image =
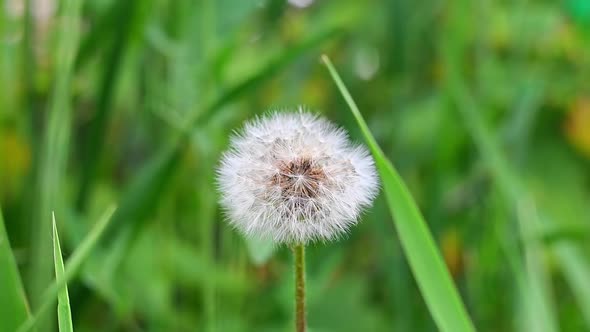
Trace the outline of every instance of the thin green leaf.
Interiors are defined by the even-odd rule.
[[[542,256],[543,252],[542,244],[539,238],[533,235],[538,227],[539,220],[535,206],[532,200],[521,200],[517,202],[518,222],[523,240],[524,259],[526,284],[520,286],[524,298],[526,323],[525,328],[529,330],[540,331],[558,331],[556,318],[554,316],[555,309],[553,305],[554,301],[552,297],[552,292],[550,282],[550,278]]]
[[[134,35],[141,31],[151,8],[152,1],[129,0],[117,2],[113,5],[113,11],[105,18],[107,26],[112,23],[112,15],[116,15],[114,22],[121,22],[117,26],[114,36],[114,43],[106,57],[105,70],[101,80],[96,113],[90,124],[88,140],[85,144],[81,170],[81,184],[76,203],[77,208],[82,211],[86,208],[87,201],[91,193],[100,162],[109,121],[113,107],[112,106],[123,59]],[[87,47],[85,43],[80,50],[81,58],[85,59]],[[93,40],[91,35],[89,40]]]
[[[357,106],[328,57],[324,55],[322,58],[339,90],[350,108],[376,161],[377,168],[381,177],[389,208],[394,218],[395,224],[404,251],[422,294],[433,318],[440,330],[447,332],[476,331],[468,315],[432,237],[426,223],[408,189],[393,166],[387,159],[372,135]]]
[[[38,205],[34,213],[36,223],[33,228],[34,232],[32,244],[30,287],[31,301],[35,310],[40,307],[42,291],[51,283],[51,261],[47,259],[47,253],[51,251],[52,244],[48,235],[51,234],[51,225],[48,221],[53,207],[59,209],[60,190],[66,168],[71,130],[71,89],[70,85],[73,74],[73,63],[77,48],[80,31],[80,20],[81,0],[76,0],[63,1],[60,7],[57,36],[57,47],[54,56],[56,67],[56,74],[49,109],[47,113],[47,125],[39,159]],[[48,317],[48,326],[52,325]]]
[[[559,243],[563,241],[569,242],[569,241],[582,243],[582,242],[587,240],[590,236],[590,232],[588,231],[587,227],[575,225],[551,225],[551,227],[546,227],[540,230],[538,235],[542,241],[546,244],[554,244]]]
[[[5,331],[13,331],[28,318],[30,314],[28,305],[17,266],[12,252],[5,228],[1,208],[0,211],[0,295],[0,318],[0,330]]]
[[[58,289],[58,303],[57,307],[59,331],[62,332],[73,332],[73,328],[67,283],[63,281],[63,286]],[[53,232],[53,245],[54,263],[56,279],[56,282],[60,282],[64,279],[65,275],[64,265],[55,218],[55,213],[52,214]]]
[[[51,308],[55,301],[58,294],[58,290],[62,288],[76,276],[82,264],[96,245],[110,221],[115,210],[115,206],[108,208],[86,237],[74,252],[66,263],[63,278],[52,283],[48,289],[43,293],[41,305],[38,310],[23,323],[17,331],[21,332],[29,331],[36,326],[41,316]]]
[[[33,16],[34,8],[35,4],[33,0],[25,0],[24,3],[23,38],[22,42],[23,46],[22,53],[18,55],[22,58],[23,65],[22,70],[23,84],[22,88],[23,94],[23,100],[26,111],[33,113],[37,113],[39,108],[35,101],[37,93],[36,84],[36,75],[38,67],[34,52],[35,42],[35,33],[38,23]],[[32,133],[36,143],[40,142],[42,136],[34,132]],[[5,5],[2,11],[7,11]],[[9,20],[5,20],[7,23]]]
[[[590,279],[590,265],[578,247],[570,243],[560,242],[553,245],[553,251],[558,259],[558,263],[562,271],[564,277],[570,286],[582,313],[587,326],[590,326],[590,288],[588,284]]]

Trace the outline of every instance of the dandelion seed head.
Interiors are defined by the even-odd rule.
[[[304,243],[332,240],[344,234],[356,223],[363,209],[371,205],[378,190],[378,182],[373,160],[365,147],[352,144],[345,132],[328,121],[300,108],[298,112],[273,113],[246,123],[243,129],[231,137],[230,148],[223,155],[217,173],[217,180],[221,197],[221,204],[227,215],[230,224],[247,236],[272,239],[276,243]]]

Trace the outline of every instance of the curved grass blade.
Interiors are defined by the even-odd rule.
[[[63,280],[63,286],[58,289],[58,303],[57,307],[59,331],[62,332],[73,332],[73,328],[72,319],[69,300],[69,296],[67,287],[67,283]],[[53,235],[53,248],[56,282],[61,282],[65,276],[65,272],[63,260],[55,218],[55,213],[52,213]]]
[[[5,331],[13,331],[29,317],[29,308],[18,269],[8,239],[4,224],[2,213],[0,208],[0,295],[0,318],[0,330]]]
[[[415,278],[431,314],[435,322],[441,331],[448,332],[476,331],[467,313],[432,237],[426,223],[410,193],[391,163],[387,159],[369,130],[357,106],[328,57],[324,55],[322,59],[334,81],[351,110],[374,157],[383,185],[390,211],[394,218],[395,224],[404,251]]]
[[[65,266],[63,278],[57,280],[43,293],[41,305],[38,310],[23,323],[18,330],[18,332],[23,332],[32,330],[39,321],[40,317],[51,308],[55,301],[58,294],[58,290],[65,286],[78,272],[82,264],[96,245],[110,221],[115,209],[114,205],[106,210],[94,227],[78,247],[73,253]]]

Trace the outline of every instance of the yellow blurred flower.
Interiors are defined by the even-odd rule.
[[[12,130],[8,130],[0,133],[0,154],[1,158],[0,167],[0,187],[2,190],[1,194],[6,195],[15,191],[19,188],[25,176],[29,171],[31,160],[31,154],[29,145],[22,138],[19,134]]]
[[[325,91],[329,91],[326,80],[317,75],[311,77],[307,83],[302,87],[302,98],[306,104],[313,105],[326,105],[326,100],[328,95]]]
[[[458,232],[455,228],[451,228],[444,231],[441,238],[441,243],[442,253],[446,264],[452,276],[456,279],[462,275],[464,266],[463,253],[463,248],[462,241]]]
[[[571,107],[565,125],[566,134],[571,143],[582,153],[589,157],[590,157],[590,98],[579,98]]]

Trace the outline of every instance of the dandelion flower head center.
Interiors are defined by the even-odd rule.
[[[326,175],[321,167],[313,162],[309,157],[300,157],[288,162],[278,161],[278,173],[271,177],[271,184],[279,187],[283,198],[288,199],[292,197],[299,198],[313,198],[317,196],[320,185],[327,180]]]
[[[346,133],[328,121],[310,113],[300,111],[289,113],[277,113],[248,122],[240,132],[231,139],[230,149],[223,154],[217,178],[221,195],[221,203],[228,217],[230,224],[248,236],[270,238],[279,243],[305,243],[317,240],[330,240],[347,232],[350,227],[356,223],[363,208],[370,206],[377,192],[378,184],[373,161],[365,147],[351,144]]]

